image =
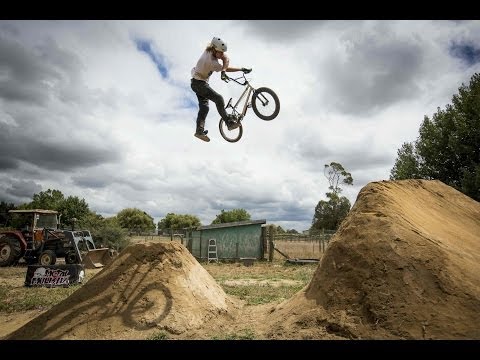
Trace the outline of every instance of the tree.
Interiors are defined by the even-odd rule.
[[[136,234],[153,231],[156,228],[152,217],[145,212],[139,209],[135,208],[127,208],[120,211],[117,215],[117,219],[118,223],[122,228],[126,229],[131,232],[138,233]]]
[[[70,196],[66,198],[60,190],[53,189],[48,189],[47,191],[43,191],[37,194],[34,194],[32,202],[19,206],[20,209],[44,209],[57,211],[62,215],[61,220],[62,226],[71,227],[74,225],[74,221],[82,221],[90,212],[89,207],[85,200],[81,199],[76,196]]]
[[[92,233],[101,228],[104,224],[105,218],[104,220],[103,216],[91,211],[89,211],[84,217],[77,222],[77,224],[78,228],[90,230]]]
[[[88,229],[91,233],[96,246],[97,247],[108,247],[120,251],[128,245],[131,239],[128,235],[128,230],[121,227],[116,216],[105,218],[94,212],[89,212],[83,219],[78,221],[76,228],[81,229]]]
[[[68,227],[74,226],[74,222],[81,221],[90,213],[89,207],[84,199],[80,199],[76,196],[70,196],[59,203],[57,210],[62,214],[61,223]]]
[[[168,213],[166,217],[162,219],[158,222],[158,230],[173,229],[177,229],[175,230],[186,228],[190,228],[194,227],[201,226],[201,223],[198,217],[193,215],[187,214],[180,214]]]
[[[5,225],[7,221],[8,215],[8,211],[11,210],[15,209],[15,207],[13,203],[9,203],[2,201],[0,203],[0,227]]]
[[[328,201],[320,200],[315,209],[315,213],[312,222],[311,232],[312,234],[320,232],[323,230],[337,230],[339,226],[348,214],[351,207],[349,200],[345,197],[338,197],[338,195],[331,193],[326,194]]]
[[[61,205],[64,200],[64,196],[62,192],[58,190],[54,189],[49,189],[46,191],[42,191],[38,194],[34,194],[32,202],[28,204],[28,209],[37,209],[54,210],[58,211]]]
[[[222,209],[220,214],[218,214],[214,220],[213,219],[212,224],[216,224],[233,222],[242,221],[246,221],[251,219],[250,214],[244,209],[235,209],[228,211],[226,211]]]
[[[452,104],[447,104],[445,110],[438,109],[431,119],[425,116],[419,130],[419,135],[415,143],[404,143],[399,151],[395,164],[390,175],[390,180],[397,180],[413,178],[432,179],[439,180],[480,202],[480,74],[476,73],[472,76],[469,86],[462,84],[458,93],[452,96]]]
[[[422,175],[420,173],[420,167],[419,165],[421,160],[419,159],[418,154],[416,154],[414,146],[410,143],[404,143],[401,148],[397,151],[398,159],[396,163],[391,171],[391,179],[395,178],[396,179],[422,178]]]
[[[97,244],[102,247],[106,247],[120,251],[126,247],[130,242],[130,237],[128,237],[128,231],[119,224],[118,218],[114,216],[114,217],[107,218],[102,221],[102,226],[93,233],[92,231],[92,236],[95,240]]]
[[[332,191],[325,193],[329,201],[320,200],[315,208],[315,212],[312,221],[312,225],[310,229],[310,233],[317,233],[323,230],[337,230],[339,226],[348,214],[351,207],[350,201],[345,197],[339,195],[343,191],[339,185],[340,179],[342,179],[342,183],[349,185],[353,185],[353,179],[350,173],[345,170],[341,164],[335,162],[331,162],[330,165],[325,164],[324,173],[329,182],[329,189]]]
[[[325,164],[324,169],[324,174],[327,178],[330,184],[329,188],[334,194],[338,194],[343,190],[338,186],[339,180],[343,177],[342,181],[344,184],[351,185],[353,184],[353,179],[350,173],[346,172],[341,164],[335,162],[331,162],[330,165]]]

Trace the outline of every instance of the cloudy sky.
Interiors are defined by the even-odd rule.
[[[31,201],[33,194],[50,189],[60,190],[65,196],[77,196],[87,202],[91,210],[109,217],[126,208],[139,208],[155,218],[155,224],[168,213],[197,215],[206,226],[223,210],[246,209],[254,220],[265,219],[286,229],[309,229],[317,202],[325,199],[329,184],[323,173],[325,164],[338,161],[353,176],[354,186],[344,186],[342,194],[354,204],[359,191],[370,182],[388,179],[401,144],[415,140],[423,118],[445,108],[462,83],[468,83],[473,74],[480,71],[480,21],[288,21],[284,20],[256,21],[150,20],[127,21],[1,21],[0,26],[0,200],[19,204]],[[190,71],[213,36],[219,36],[227,42],[231,66],[254,68],[248,76],[254,87],[269,87],[278,94],[281,104],[280,114],[272,121],[261,121],[250,109],[243,123],[243,138],[237,143],[228,143],[220,135],[218,129],[219,116],[212,102],[206,123],[211,140],[208,144],[193,136],[198,108],[196,97],[190,87]],[[235,84],[222,82],[216,72],[209,82],[226,99],[238,97],[243,89]]]

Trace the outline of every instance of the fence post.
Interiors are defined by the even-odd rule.
[[[274,253],[274,245],[275,227],[272,225],[270,225],[269,232],[269,262],[271,262],[273,261]]]
[[[265,254],[267,251],[267,238],[266,233],[267,235],[267,230],[265,226],[263,226],[261,227],[261,231],[262,245],[261,260],[264,260],[265,258]]]

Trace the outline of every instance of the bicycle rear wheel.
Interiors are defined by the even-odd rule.
[[[267,121],[273,120],[279,114],[280,108],[280,102],[278,97],[273,90],[265,87],[260,88],[256,89],[252,97],[252,108],[255,114],[261,119]]]
[[[226,124],[222,118],[221,118],[219,122],[219,130],[221,135],[226,141],[231,142],[237,142],[242,137],[243,133],[243,128],[241,122],[238,128],[232,130],[228,130],[228,128]]]

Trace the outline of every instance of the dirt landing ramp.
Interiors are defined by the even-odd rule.
[[[370,183],[362,189],[353,208],[332,240],[310,284],[292,298],[277,306],[270,315],[271,327],[270,336],[281,335],[288,338],[317,338],[326,333],[347,338],[379,339],[388,338],[423,339],[480,339],[480,204],[439,181],[406,180]]]
[[[161,331],[177,334],[220,320],[225,321],[232,317],[231,313],[237,308],[211,276],[183,246],[177,243],[152,243],[131,245],[124,250],[105,268],[69,297],[48,311],[40,315],[10,335],[7,339],[145,339]]]

